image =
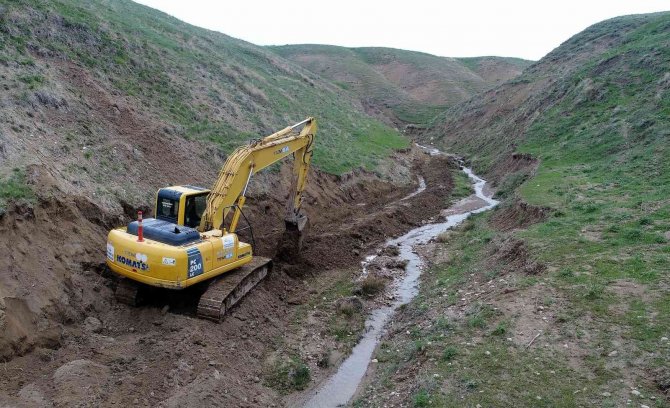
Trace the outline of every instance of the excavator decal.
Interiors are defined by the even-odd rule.
[[[192,278],[199,275],[203,273],[203,269],[202,256],[198,248],[187,248],[188,260],[188,278]]]
[[[117,255],[116,257],[116,261],[122,264],[129,266],[129,267],[145,271],[149,269],[149,265],[147,263],[140,261],[130,259],[125,257],[121,255]]]

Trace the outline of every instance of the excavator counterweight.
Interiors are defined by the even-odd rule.
[[[312,117],[271,135],[238,148],[228,157],[212,190],[187,185],[162,188],[156,194],[155,217],[135,221],[126,226],[109,231],[106,262],[110,269],[123,277],[116,292],[118,301],[134,305],[138,300],[138,290],[142,284],[173,289],[181,289],[200,283],[208,286],[199,301],[198,316],[219,322],[225,313],[268,274],[272,267],[271,259],[254,256],[251,244],[240,241],[237,233],[240,217],[244,217],[243,209],[250,180],[254,174],[290,155],[294,157],[292,191],[287,207],[285,221],[287,231],[302,232],[307,222],[307,217],[301,212],[302,198],[311,161],[317,124]]]

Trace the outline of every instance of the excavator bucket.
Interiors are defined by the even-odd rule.
[[[304,236],[308,227],[308,219],[305,215],[301,214],[298,216],[285,217],[285,225],[286,227],[279,242],[277,250],[276,258],[286,263],[293,264],[297,262],[300,258],[300,252],[302,248]]]
[[[302,214],[288,217],[285,218],[285,227],[287,231],[296,231],[301,232],[305,229],[308,220],[306,215]]]

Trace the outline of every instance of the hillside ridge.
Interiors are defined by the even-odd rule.
[[[299,44],[297,45],[269,46],[273,51],[332,81],[339,86],[353,92],[370,114],[401,126],[405,124],[427,124],[441,111],[520,74],[531,62],[516,58],[496,57],[453,58],[436,56],[429,53],[382,47],[343,47],[331,45]]]

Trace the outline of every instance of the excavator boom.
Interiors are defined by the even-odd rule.
[[[287,208],[287,219],[299,222],[302,196],[306,183],[308,170],[311,162],[313,141],[317,126],[314,118],[309,118],[299,123],[288,127],[271,135],[236,149],[224,165],[215,184],[210,193],[207,202],[207,207],[201,221],[199,230],[204,231],[226,228],[228,232],[235,232],[241,209],[244,204],[247,187],[252,176],[258,172],[291,154],[295,154],[292,188],[293,197],[289,202]],[[230,210],[234,211],[230,224],[227,228],[223,225]]]

